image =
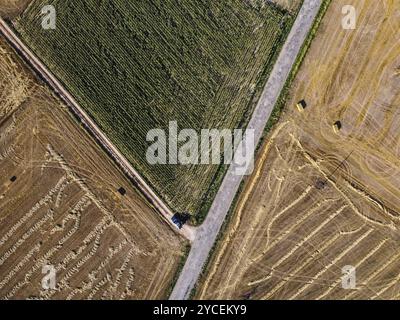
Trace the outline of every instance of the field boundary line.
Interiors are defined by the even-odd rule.
[[[88,115],[61,83],[48,69],[30,49],[26,46],[15,32],[6,22],[1,16],[0,18],[0,31],[17,52],[42,78],[70,108],[73,112],[80,120],[85,127],[97,141],[107,152],[122,170],[138,188],[146,198],[162,216],[171,227],[175,231],[179,233],[192,242],[195,233],[188,226],[184,226],[179,232],[170,221],[174,213],[170,209],[156,193],[152,189],[148,184],[117,148],[113,144]]]

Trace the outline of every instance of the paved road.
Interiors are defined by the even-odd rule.
[[[208,214],[204,222],[196,231],[196,236],[192,244],[192,247],[184,267],[170,297],[171,300],[180,300],[188,298],[200,274],[214,243],[242,180],[243,176],[235,175],[235,166],[231,165],[216,196]],[[296,20],[280,54],[253,114],[248,127],[255,130],[255,146],[260,141],[265,126],[299,52],[312,26],[314,20],[322,4],[322,0],[305,0]]]
[[[194,239],[195,229],[185,225],[179,232],[171,222],[173,213],[168,207],[155,193],[146,182],[112,143],[86,113],[52,73],[47,68],[23,42],[19,38],[3,19],[0,16],[0,31],[18,52],[34,69],[56,92],[81,120],[85,126],[98,141],[108,152],[126,174],[131,178],[146,197],[171,226],[175,230],[191,241]]]

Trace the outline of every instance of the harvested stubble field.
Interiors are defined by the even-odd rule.
[[[71,298],[106,299],[147,299],[166,298],[184,250],[184,243],[149,205],[117,168],[100,147],[93,141],[65,107],[53,96],[47,88],[37,82],[19,61],[4,40],[0,38],[0,263],[0,297],[4,299],[30,298],[49,299]],[[43,265],[53,265],[56,270],[56,290],[44,290],[41,285]],[[116,191],[121,187],[126,189],[125,197]]]
[[[295,81],[285,113],[263,146],[255,172],[247,182],[235,208],[224,237],[220,242],[197,294],[197,298],[285,299],[400,299],[400,134],[399,130],[400,120],[400,1],[333,0]],[[341,26],[341,8],[348,4],[355,6],[358,18],[356,30],[343,30]],[[343,289],[342,284],[342,268],[347,265],[356,267],[356,289]],[[304,98],[308,106],[301,113],[297,110],[296,103]],[[339,120],[343,128],[335,134],[332,124]]]
[[[170,0],[126,1],[35,0],[14,24],[26,42],[62,82],[135,167],[175,211],[187,211],[193,214],[205,213],[214,196],[225,169],[224,165],[150,165],[146,160],[146,150],[151,143],[145,140],[149,129],[158,128],[168,130],[169,121],[178,121],[178,129],[237,128],[245,126],[292,22],[292,15],[275,5],[262,1],[231,0],[227,1]],[[57,13],[57,29],[48,31],[41,28],[41,9],[44,4],[53,4]]]

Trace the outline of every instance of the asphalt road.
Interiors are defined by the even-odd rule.
[[[0,19],[0,31],[9,42],[17,51],[26,62],[33,67],[36,72],[44,79],[72,110],[79,118],[88,130],[107,151],[125,173],[137,186],[142,192],[148,200],[162,215],[174,230],[178,232],[191,241],[194,239],[195,229],[189,226],[184,226],[179,232],[172,223],[171,220],[173,213],[169,208],[155,193],[135,169],[131,165],[128,161],[111,142],[94,122],[79,105],[73,97],[47,68],[23,42],[19,38],[15,33],[1,17]]]
[[[236,193],[243,178],[241,175],[235,175],[235,166],[231,165],[228,170],[226,175],[207,216],[203,224],[197,228],[195,238],[192,243],[192,247],[183,269],[170,297],[171,300],[182,300],[188,298],[197,281],[222,225],[234,199]],[[303,4],[272,71],[251,119],[249,123],[248,128],[254,129],[255,135],[255,146],[260,141],[263,131],[268,120],[287,79],[292,67],[303,44],[312,26],[314,20],[322,4],[322,0],[304,0]]]

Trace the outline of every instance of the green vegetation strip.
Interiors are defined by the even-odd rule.
[[[203,219],[213,199],[226,170],[226,166],[212,165],[151,165],[146,160],[146,151],[150,143],[145,140],[149,129],[158,128],[168,131],[169,121],[177,121],[179,129],[192,128],[198,131],[208,128],[227,129],[242,128],[246,126],[278,53],[287,35],[292,19],[289,13],[262,1],[229,0],[225,1],[203,0],[159,0],[137,1],[118,0],[110,1],[88,0],[33,0],[30,6],[15,23],[15,27],[25,41],[65,86],[111,140],[174,211],[186,211],[198,216],[197,223]],[[44,5],[54,5],[57,17],[55,30],[46,30],[41,27],[42,16],[41,10]]]

